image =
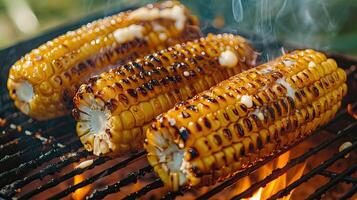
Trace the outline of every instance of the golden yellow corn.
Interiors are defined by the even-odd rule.
[[[341,100],[347,91],[345,70],[338,68],[334,60],[326,58],[324,54],[311,50],[303,50],[284,55],[271,62],[238,74],[187,101],[176,106],[157,118],[148,130],[145,145],[149,162],[165,184],[172,190],[176,190],[183,186],[189,186],[210,185],[223,180],[232,175],[236,172],[274,152],[284,145],[290,145],[298,140],[298,138],[304,137],[333,118],[341,104]]]
[[[148,126],[157,115],[168,110],[178,102],[185,100],[227,78],[253,66],[255,59],[255,53],[247,42],[241,37],[228,34],[222,35],[210,35],[206,38],[202,38],[194,41],[176,45],[122,66],[122,67],[104,73],[97,77],[91,79],[88,84],[82,84],[74,98],[74,107],[73,114],[77,121],[77,134],[87,150],[92,151],[96,155],[117,155],[137,151],[143,147],[145,132]]]
[[[79,86],[90,77],[101,72],[117,64],[122,64],[127,61],[167,47],[180,42],[200,38],[200,33],[197,19],[182,5],[177,2],[167,2],[151,4],[133,11],[123,12],[88,24],[74,31],[69,32],[50,41],[33,50],[18,61],[11,67],[7,84],[11,98],[15,100],[15,105],[24,113],[34,118],[41,120],[49,119],[68,114],[72,106],[72,99]]]

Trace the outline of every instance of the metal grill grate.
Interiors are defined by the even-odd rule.
[[[66,117],[47,122],[40,122],[32,120],[17,111],[6,92],[6,88],[1,83],[0,95],[0,117],[6,121],[5,125],[0,128],[0,197],[7,199],[15,197],[19,199],[27,199],[47,191],[71,179],[77,175],[94,170],[94,174],[82,181],[48,194],[47,198],[54,199],[65,197],[77,190],[95,182],[107,178],[120,170],[130,168],[131,172],[126,177],[111,184],[95,188],[93,192],[87,195],[87,199],[101,199],[111,194],[120,192],[121,188],[131,185],[150,176],[152,181],[125,197],[125,199],[133,199],[141,197],[149,192],[161,189],[164,184],[154,175],[152,167],[143,162],[146,153],[141,151],[123,160],[106,157],[95,158],[83,149],[74,131],[74,122],[70,117]],[[323,185],[317,187],[316,191],[308,198],[313,199],[319,198],[333,186],[340,182],[352,184],[351,188],[344,193],[342,197],[346,199],[355,194],[357,190],[357,179],[350,175],[357,170],[356,163],[340,173],[329,171],[327,168],[350,152],[357,149],[356,136],[356,121],[348,115],[346,108],[347,103],[352,103],[352,108],[356,108],[356,98],[353,94],[357,92],[356,69],[357,61],[339,56],[334,56],[339,64],[345,67],[348,76],[349,92],[343,103],[343,109],[338,114],[335,120],[321,129],[330,133],[331,137],[310,149],[301,155],[291,160],[283,167],[275,170],[268,176],[262,180],[254,183],[246,190],[236,195],[233,199],[238,199],[249,197],[261,187],[266,185],[298,164],[305,161],[342,138],[350,138],[353,145],[335,154],[288,186],[269,198],[276,199],[289,194],[294,189],[315,176],[322,176],[330,178],[330,181]],[[292,146],[285,147],[280,151],[253,165],[221,183],[209,188],[207,192],[198,197],[198,199],[208,199],[219,193],[235,183],[242,178],[251,174],[280,155],[304,141],[302,139]],[[161,193],[162,199],[171,199],[194,191],[194,189],[183,189],[177,192]],[[86,158],[93,158],[93,164],[84,168],[67,169],[73,164]],[[11,63],[15,61],[20,55],[5,60],[6,68],[2,69],[0,82],[5,84],[7,71]],[[47,35],[27,41],[26,46],[20,54],[32,46],[36,46],[39,41],[48,39]],[[265,44],[254,43],[257,48],[279,49],[281,45],[279,43]],[[42,185],[31,187],[31,183],[41,180]],[[140,164],[139,169],[132,170],[131,165]],[[207,28],[206,32],[217,32],[217,30]],[[8,50],[0,51],[0,55],[6,55]],[[65,30],[59,29],[56,33],[61,33]],[[106,166],[110,161],[114,165]],[[21,190],[25,187],[31,189]],[[319,134],[318,130],[314,134]]]

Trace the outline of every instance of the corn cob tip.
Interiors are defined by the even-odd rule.
[[[9,79],[8,84],[11,88],[14,88],[10,91],[10,95],[13,97],[16,97],[19,101],[16,102],[17,105],[16,105],[20,110],[26,114],[29,114],[30,110],[30,104],[34,97],[34,92],[32,84],[31,84],[27,81],[14,82],[12,79]]]
[[[92,151],[94,155],[98,156],[109,153],[115,149],[115,144],[111,141],[110,136],[110,116],[109,111],[105,109],[103,102],[95,98],[91,95],[87,95],[85,101],[86,99],[87,104],[83,104],[79,107],[72,110],[73,115],[78,121],[77,125],[77,129],[78,135],[84,146],[88,151]]]
[[[146,149],[150,149],[155,148],[156,150],[155,156],[160,158],[159,164],[160,163],[162,169],[165,169],[165,171],[169,172],[168,174],[164,173],[159,173],[159,174],[163,180],[169,180],[165,181],[169,187],[176,191],[183,185],[187,185],[187,177],[195,177],[190,173],[191,166],[189,162],[184,158],[189,157],[184,148],[184,145],[182,141],[175,141],[173,137],[172,137],[170,133],[157,132],[153,133],[150,128],[147,132],[147,138],[151,139],[152,143],[148,144],[146,139],[145,146],[146,144]],[[152,155],[149,152],[148,157],[149,161]],[[181,132],[185,132],[182,129]],[[167,175],[169,177],[163,177]],[[155,144],[154,146],[151,144]]]

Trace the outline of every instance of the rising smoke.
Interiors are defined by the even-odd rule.
[[[339,32],[347,16],[349,8],[341,6],[341,3],[338,4],[338,0],[232,0],[233,15],[239,29],[246,30],[261,37],[259,42],[268,47],[271,42],[277,40],[282,40],[286,43],[293,44],[298,46],[324,50],[329,48],[329,40]],[[265,52],[267,61],[281,52],[272,51],[269,47],[268,52]]]

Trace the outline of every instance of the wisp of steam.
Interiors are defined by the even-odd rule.
[[[302,48],[311,48],[321,50],[325,50],[329,48],[329,41],[338,33],[347,17],[348,11],[347,7],[341,7],[341,4],[337,4],[338,0],[232,0],[233,15],[237,24],[237,28],[244,31],[248,30],[249,35],[253,34],[257,36],[252,39],[255,44],[260,45],[263,55],[263,60],[269,60],[280,55],[284,51],[284,47],[278,48],[275,46],[272,47],[273,41],[279,40],[286,44],[293,44]]]

